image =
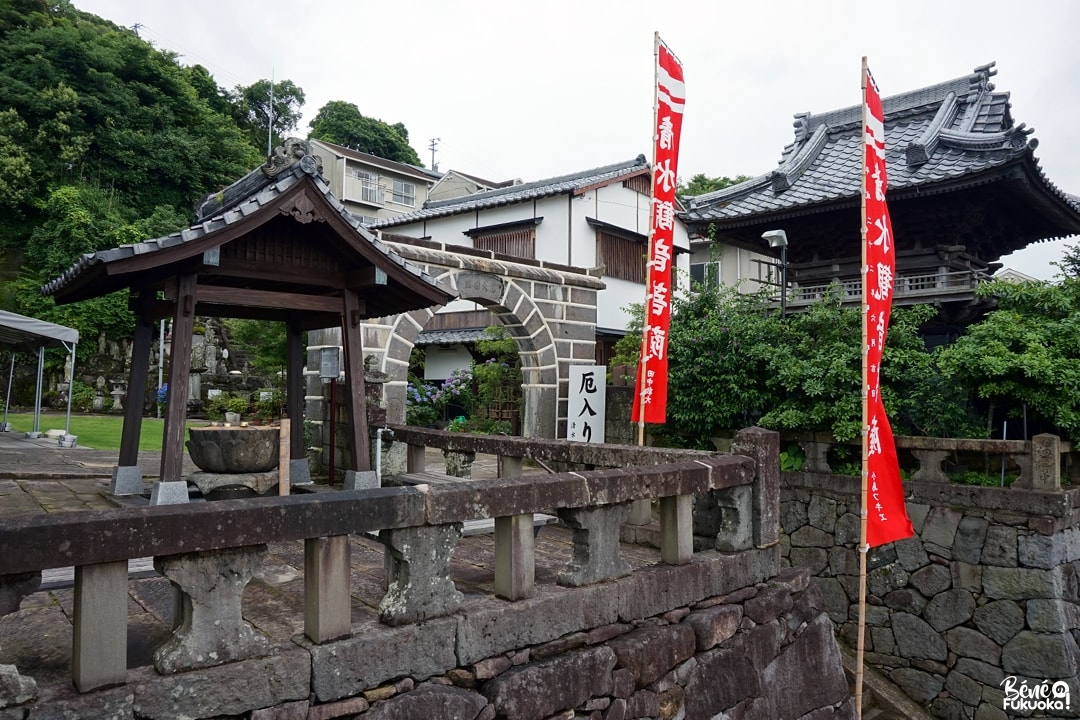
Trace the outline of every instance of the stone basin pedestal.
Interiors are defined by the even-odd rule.
[[[213,491],[234,486],[244,486],[252,489],[257,494],[262,495],[278,485],[279,443],[279,427],[225,426],[189,428],[189,439],[186,444],[189,455],[196,466],[202,470],[191,475],[187,480],[197,485],[205,497]]]

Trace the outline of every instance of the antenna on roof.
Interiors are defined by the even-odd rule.
[[[437,171],[438,169],[437,163],[435,161],[435,155],[437,146],[440,141],[441,143],[441,138],[431,138],[429,142],[428,148],[431,152],[431,162],[433,171]]]

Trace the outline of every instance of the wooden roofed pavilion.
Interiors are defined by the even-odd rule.
[[[283,321],[288,336],[287,415],[298,420],[303,414],[304,330],[342,327],[353,470],[369,470],[367,415],[363,389],[362,320],[446,304],[453,296],[427,275],[405,261],[360,225],[333,195],[321,173],[321,162],[305,140],[290,139],[262,166],[220,192],[206,196],[198,206],[196,224],[176,234],[81,256],[65,273],[41,288],[62,305],[128,288],[136,325],[118,469],[136,467],[141,419],[155,321],[168,317],[174,321],[160,478],[163,482],[180,480],[194,318],[200,316]],[[293,458],[303,456],[303,423],[293,422],[289,443]]]

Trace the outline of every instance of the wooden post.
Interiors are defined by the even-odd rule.
[[[133,467],[138,465],[138,454],[145,389],[148,378],[148,369],[153,338],[154,322],[150,315],[150,292],[145,290],[140,293],[135,305],[136,322],[128,384],[127,403],[125,409],[118,463],[119,467]]]
[[[279,496],[287,496],[291,493],[290,470],[290,451],[291,439],[290,430],[291,420],[283,417],[280,421],[279,446],[279,465],[278,469],[279,477],[278,490]]]
[[[287,333],[286,403],[286,411],[288,418],[297,420],[296,426],[291,426],[290,445],[290,458],[301,458],[305,457],[303,416],[304,412],[304,398],[305,392],[303,371],[305,360],[303,337],[303,330],[299,313],[294,313],[289,319],[286,325]]]
[[[362,323],[363,304],[356,290],[345,289],[344,293],[343,342],[348,392],[349,428],[350,432],[349,445],[352,455],[352,469],[358,471],[371,470],[371,463],[369,445],[362,340]]]
[[[177,288],[169,376],[169,388],[164,427],[160,474],[160,482],[172,482],[181,480],[186,416],[189,389],[192,334],[194,323],[197,277],[194,273],[176,277]]]

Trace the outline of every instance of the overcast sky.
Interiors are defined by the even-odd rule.
[[[76,7],[137,31],[158,48],[179,52],[183,64],[203,64],[226,89],[271,77],[294,81],[307,95],[299,134],[306,135],[308,122],[328,100],[352,101],[367,116],[404,124],[423,163],[431,167],[430,139],[438,138],[435,158],[440,170],[457,169],[492,180],[519,178],[529,181],[650,155],[653,92],[653,34],[656,30],[684,63],[687,93],[679,175],[758,175],[775,167],[784,146],[793,140],[792,115],[805,111],[817,113],[860,103],[860,59],[865,54],[883,95],[888,96],[965,75],[981,64],[997,61],[996,88],[1010,92],[1014,118],[1035,130],[1041,164],[1053,184],[1080,196],[1080,158],[1075,130],[1080,111],[1080,3],[1069,0],[984,1],[908,0],[899,3],[774,1],[744,3],[668,0],[546,0],[542,2],[425,0],[396,3],[348,0],[72,0]],[[1040,278],[1053,277],[1063,242],[1039,244],[1003,260],[1006,265]]]

